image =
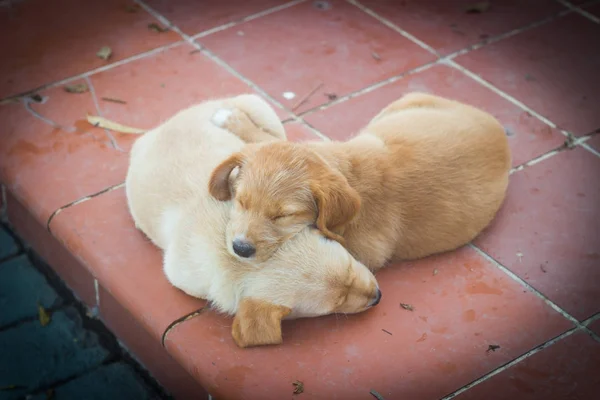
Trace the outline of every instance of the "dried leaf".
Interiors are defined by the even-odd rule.
[[[486,353],[489,353],[490,351],[494,352],[498,349],[500,349],[500,346],[498,345],[491,344],[490,346],[489,344],[487,351],[486,349]]]
[[[38,304],[38,318],[41,325],[43,327],[47,326],[50,322],[51,321],[51,317],[47,310],[42,306],[43,305]]]
[[[104,60],[108,60],[112,55],[112,50],[109,46],[105,46],[101,48],[96,54],[98,57]]]
[[[370,394],[378,400],[385,400],[383,396],[376,391],[372,389],[371,391],[370,389]]]
[[[89,91],[89,87],[84,83],[77,83],[79,84],[66,85],[64,86],[64,90],[69,93],[84,93]]]
[[[433,276],[436,276],[439,272],[439,270],[438,269],[434,269],[433,272]]]
[[[294,386],[293,394],[300,394],[304,392],[304,386],[303,382],[297,380],[291,384]]]
[[[87,120],[92,126],[99,127],[120,133],[131,134],[142,134],[146,132],[146,130],[139,129],[122,125],[99,116],[87,115]]]
[[[491,2],[489,1],[482,1],[473,4],[465,8],[465,12],[471,14],[478,14],[483,13],[489,10],[491,6]]]
[[[412,305],[404,303],[400,303],[400,307],[404,309],[412,312],[413,310],[414,312],[414,307]]]
[[[147,25],[148,29],[155,32],[160,33],[168,32],[169,30],[169,28],[162,27],[156,23],[151,23]]]

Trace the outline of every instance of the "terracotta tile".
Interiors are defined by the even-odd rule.
[[[516,173],[511,176],[507,200],[493,224],[476,240],[476,244],[498,261],[532,285],[573,316],[582,320],[600,311],[600,287],[596,284],[600,279],[598,237],[600,233],[600,208],[600,187],[597,183],[600,172],[600,158],[581,148],[570,151],[566,151]]]
[[[76,0],[61,0],[53,2],[52,7],[46,7],[46,2],[42,0],[31,0],[12,3],[10,7],[2,7],[0,14],[0,46],[3,50],[3,61],[0,65],[0,98],[36,88],[42,85],[84,72],[181,39],[175,32],[158,33],[148,29],[148,24],[156,22],[153,17],[142,10],[132,13],[127,11],[127,7],[135,3],[125,0],[112,0],[82,3]],[[111,47],[113,54],[109,61],[105,61],[96,56],[96,52],[103,46]]]
[[[190,46],[186,44],[169,49],[154,56],[135,61],[114,69],[94,75],[91,79],[97,95],[102,115],[125,124],[145,129],[149,129],[163,122],[180,110],[207,99],[253,92],[249,87]],[[115,99],[127,102],[123,104],[102,100],[104,98]],[[281,118],[288,117],[288,113],[281,111]]]
[[[585,143],[590,146],[597,151],[600,151],[600,134],[596,134]]]
[[[250,1],[238,0],[208,4],[192,0],[150,0],[145,2],[167,18],[189,36],[226,24],[239,21],[244,18],[251,15],[288,2],[290,0],[256,0]]]
[[[323,140],[308,128],[302,124],[294,121],[283,124],[285,128],[287,137],[289,141],[300,142],[312,140]]]
[[[600,115],[597,111],[597,105],[600,100],[600,82],[597,72],[600,67],[600,42],[590,39],[600,35],[600,26],[584,17],[577,14],[571,14],[555,21],[527,31],[459,57],[456,61],[551,120],[559,126],[577,134],[587,134],[600,126]]]
[[[385,106],[409,92],[416,91],[428,92],[461,101],[482,108],[498,118],[511,133],[509,140],[512,152],[513,165],[518,165],[559,146],[564,142],[564,136],[465,75],[456,69],[447,66],[437,65],[419,73],[405,77],[396,82],[321,111],[302,117],[308,122],[323,133],[333,138],[343,140],[355,135],[363,127]]]
[[[469,390],[455,398],[460,400],[475,399],[498,400],[502,399],[537,400],[590,399],[596,397],[600,390],[600,345],[583,332],[579,332],[563,339]]]
[[[211,313],[202,314],[175,327],[167,336],[166,348],[216,398],[286,398],[292,394],[292,382],[299,380],[304,383],[304,394],[310,398],[331,399],[369,398],[369,390],[374,389],[388,399],[435,399],[451,392],[569,328],[571,324],[530,292],[485,261],[470,248],[463,248],[455,252],[411,263],[389,267],[379,273],[378,278],[383,295],[381,303],[373,310],[354,316],[333,316],[284,322],[284,344],[277,346],[241,350],[235,347],[230,335],[231,319]],[[403,309],[399,303],[412,304],[414,312]],[[490,344],[501,345],[495,352],[487,351]]]
[[[90,307],[95,307],[96,301],[94,279],[90,273],[73,257],[71,253],[48,232],[45,224],[40,223],[23,204],[19,202],[13,194],[7,191],[7,218],[21,238],[59,275],[80,300]]]
[[[177,399],[207,399],[207,395],[203,388],[170,356],[158,340],[146,331],[136,320],[135,316],[131,314],[108,292],[101,286],[99,291],[100,305],[100,317],[125,346],[158,381],[164,387]]]
[[[162,253],[140,232],[136,229],[127,208],[124,188],[120,188],[68,208],[53,218],[50,227],[53,233],[81,263],[96,277],[98,282],[158,341],[169,324],[179,318],[200,308],[204,302],[186,295],[169,284],[162,270]]]
[[[0,146],[0,180],[16,193],[40,220],[44,221],[59,207],[124,181],[128,160],[128,150],[135,139],[135,135],[112,134],[121,150],[116,150],[103,130],[91,126],[85,121],[86,113],[97,114],[91,93],[67,94],[61,86],[40,93],[49,99],[43,104],[35,104],[31,106],[37,113],[63,127],[59,128],[27,111],[22,104],[13,104],[0,107],[0,123],[5,129]],[[125,124],[143,128],[150,128],[167,119],[182,108],[210,98],[251,92],[245,84],[199,53],[189,54],[193,47],[182,45],[92,76],[91,80],[95,89],[103,116]],[[127,105],[103,101],[102,96],[127,101]]]
[[[467,9],[477,3],[470,0],[451,1],[439,0],[411,1],[377,0],[365,0],[361,3],[429,45],[442,54],[446,55],[496,36],[530,24],[556,14],[565,8],[552,0],[531,0],[527,1],[507,0],[492,3],[491,7],[483,13],[468,13]]]
[[[591,322],[588,326],[588,328],[598,335],[600,335],[600,319],[596,319],[595,321]]]
[[[0,124],[4,129],[0,146],[0,178],[6,185],[23,203],[41,223],[45,223],[56,209],[68,203],[122,181],[122,173],[115,176],[114,171],[117,165],[126,163],[127,155],[116,151],[111,145],[104,131],[88,124],[85,119],[87,113],[96,114],[91,93],[75,94],[66,93],[62,87],[57,87],[40,93],[47,98],[45,104],[31,104],[31,109],[41,117],[36,117],[33,112],[28,112],[23,104],[11,104],[0,107]]]
[[[599,18],[600,18],[600,3],[595,3],[590,5],[582,8],[584,9],[584,10],[590,13]]]
[[[306,2],[199,39],[201,43],[285,105],[291,108],[298,104],[306,95],[317,88],[316,92],[297,108],[298,113],[327,102],[326,92],[333,92],[341,96],[434,60],[432,55],[355,7],[345,2],[334,0],[327,2],[330,8],[320,9],[312,2]],[[297,96],[288,100],[283,95],[290,91]]]

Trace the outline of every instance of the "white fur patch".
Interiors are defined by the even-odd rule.
[[[229,109],[227,109],[221,108],[223,109],[218,109],[215,113],[212,118],[212,122],[216,125],[220,127],[223,127],[229,118],[233,113],[233,111]]]

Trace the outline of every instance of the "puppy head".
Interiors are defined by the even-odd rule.
[[[278,142],[260,145],[247,145],[242,152],[234,154],[224,161],[213,171],[209,185],[209,191],[216,199],[225,201],[233,198],[234,202],[227,233],[228,247],[233,254],[241,258],[254,259],[258,262],[265,262],[287,240],[305,227],[316,222],[317,226],[327,237],[342,242],[343,227],[358,213],[360,205],[360,196],[349,185],[344,176],[330,166],[315,152],[304,146],[288,142]]]
[[[234,321],[232,332],[235,342],[241,347],[275,344],[282,343],[281,320],[287,318],[315,317],[335,313],[351,314],[364,311],[377,304],[382,296],[374,276],[365,266],[357,261],[337,242],[326,238],[316,229],[307,228],[281,246],[280,250],[258,268],[250,270],[241,280],[244,298],[240,303]]]

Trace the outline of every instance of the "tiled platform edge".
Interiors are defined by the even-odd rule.
[[[600,233],[599,141],[600,57],[598,1],[510,0],[492,2],[490,9],[471,11],[474,2],[363,0],[222,2],[205,8],[204,2],[151,0],[126,3],[109,0],[81,8],[76,0],[59,0],[41,19],[36,12],[43,0],[24,0],[0,18],[0,38],[31,34],[44,39],[45,46],[24,46],[18,41],[7,41],[6,63],[0,65],[0,98],[33,93],[40,95],[1,105],[0,121],[5,133],[0,139],[0,174],[8,218],[15,228],[176,398],[206,398],[205,388],[217,400],[290,398],[301,381],[304,392],[295,397],[354,399],[372,398],[371,389],[390,399],[488,398],[553,399],[590,396],[600,388],[598,369],[600,298],[597,237]],[[378,275],[385,298],[375,310],[353,317],[338,316],[285,323],[283,346],[241,351],[230,339],[231,320],[202,310],[204,304],[171,288],[161,272],[161,254],[135,229],[126,209],[123,186],[128,150],[135,139],[86,125],[84,115],[91,112],[139,128],[152,127],[181,108],[207,98],[247,92],[259,93],[271,102],[286,125],[290,139],[344,139],[356,133],[380,108],[408,91],[429,91],[473,104],[495,115],[507,127],[514,165],[507,201],[495,222],[470,246],[438,257],[391,266]],[[96,48],[111,44],[115,55],[106,63],[95,57]],[[65,86],[82,83],[90,89],[83,94],[66,93]],[[414,304],[414,311],[408,311],[399,304]],[[70,49],[59,46],[69,37]],[[111,21],[112,29],[105,29],[103,21]],[[43,62],[34,62],[47,49]]]

